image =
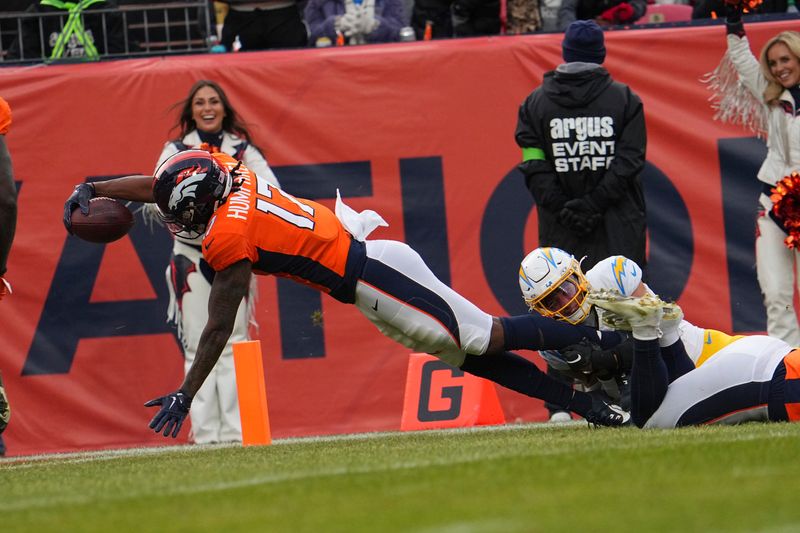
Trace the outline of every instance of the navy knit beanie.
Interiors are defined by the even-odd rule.
[[[597,23],[592,20],[578,20],[571,23],[566,30],[562,45],[562,54],[565,62],[582,62],[602,64],[604,61],[606,53],[603,31]]]

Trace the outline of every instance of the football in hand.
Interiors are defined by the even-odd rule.
[[[133,215],[128,208],[116,200],[105,197],[97,197],[91,199],[89,203],[89,213],[84,215],[79,208],[74,209],[71,216],[71,224],[73,235],[87,241],[97,243],[106,243],[114,241],[126,235],[134,223]]]

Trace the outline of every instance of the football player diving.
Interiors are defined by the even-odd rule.
[[[596,309],[585,299],[589,291],[615,291],[624,296],[637,297],[653,293],[642,280],[643,272],[636,262],[618,255],[603,259],[584,275],[576,258],[560,248],[542,247],[531,251],[522,261],[519,273],[519,282],[523,298],[530,309],[540,314],[571,323],[589,325],[605,329],[600,320],[601,310]],[[633,338],[629,339],[618,346],[603,350],[589,340],[562,350],[544,350],[539,353],[554,369],[572,379],[586,390],[601,389],[624,409],[629,409],[629,387],[628,380],[633,359]],[[714,353],[740,337],[733,337],[716,330],[699,328],[682,319],[679,326],[679,333],[694,366],[699,366]]]
[[[559,405],[598,425],[620,426],[629,418],[600,394],[578,391],[547,376],[533,363],[509,350],[559,349],[588,339],[604,348],[619,344],[624,335],[557,321],[534,314],[509,317],[490,316],[437,279],[418,254],[405,243],[389,240],[367,240],[366,236],[385,221],[374,211],[355,212],[337,198],[335,213],[321,204],[289,195],[269,184],[227,154],[188,150],[171,156],[160,165],[154,176],[133,176],[77,185],[64,206],[64,224],[69,232],[71,212],[76,208],[87,209],[92,196],[155,203],[166,225],[173,231],[206,233],[201,247],[205,259],[215,271],[209,302],[209,316],[193,363],[179,389],[144,404],[161,407],[150,423],[152,430],[176,437],[190,408],[193,397],[216,362],[230,333],[239,304],[249,289],[250,274],[283,276],[313,287],[342,302],[354,305],[386,336],[415,351],[429,353],[454,366],[523,394]]]
[[[618,256],[600,262],[584,276],[575,258],[559,249],[542,248],[533,251],[523,260],[520,271],[520,283],[524,297],[532,308],[563,321],[582,324],[599,324],[603,328],[631,330],[633,340],[632,364],[630,369],[631,419],[638,427],[661,428],[714,423],[739,423],[749,421],[800,421],[800,352],[778,339],[759,335],[733,337],[714,330],[703,330],[684,320],[679,305],[661,301],[641,280],[640,270],[633,262]]]

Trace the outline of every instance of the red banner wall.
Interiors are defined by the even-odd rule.
[[[11,103],[15,121],[8,139],[20,188],[18,229],[7,272],[15,293],[0,304],[4,340],[0,365],[13,407],[13,420],[5,435],[10,455],[165,443],[145,428],[152,412],[142,407],[143,401],[178,387],[183,373],[180,351],[170,331],[148,332],[145,322],[163,324],[163,267],[164,239],[126,238],[104,247],[74,243],[60,224],[62,206],[73,185],[89,177],[151,172],[176,114],[169,106],[181,99],[195,79],[208,78],[222,83],[289,192],[306,185],[291,182],[298,169],[367,168],[366,187],[357,187],[347,202],[356,209],[376,209],[390,224],[372,237],[425,241],[427,226],[448,245],[435,258],[454,288],[493,314],[519,311],[521,304],[514,292],[519,259],[536,244],[535,213],[519,176],[512,172],[521,155],[513,139],[518,104],[560,60],[559,34],[367,46],[354,48],[195,56],[76,65],[0,69],[0,94]],[[751,233],[756,197],[738,190],[730,197],[724,171],[730,138],[758,151],[748,132],[714,122],[700,78],[717,64],[725,49],[723,26],[609,32],[607,67],[615,78],[630,85],[644,100],[648,131],[646,186],[665,186],[675,193],[665,201],[656,191],[647,196],[654,223],[651,235],[651,284],[676,296],[691,321],[729,331],[742,328],[736,317],[742,307],[760,307],[731,296],[731,268],[755,275],[746,242],[732,253],[734,213]],[[312,334],[324,339],[324,354],[287,354],[281,291],[273,278],[261,278],[257,319],[265,361],[273,437],[398,429],[409,352],[381,336],[355,309],[323,297],[320,305],[323,321]],[[500,390],[508,421],[543,419],[541,402]],[[755,50],[780,29],[800,29],[798,20],[747,26]],[[430,191],[440,191],[444,209],[422,209]],[[111,329],[104,319],[128,308]],[[66,337],[79,339],[74,350],[63,350]],[[742,155],[750,166],[759,164],[757,154]],[[82,290],[92,297],[82,303],[73,296]],[[442,228],[428,223],[426,216],[445,221]],[[754,173],[741,180],[756,187]]]

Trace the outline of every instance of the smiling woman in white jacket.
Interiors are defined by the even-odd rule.
[[[787,235],[780,220],[772,212],[771,189],[784,177],[800,169],[800,58],[800,33],[792,31],[781,32],[770,39],[764,46],[758,59],[752,54],[739,9],[730,8],[727,18],[727,53],[720,65],[710,77],[710,86],[718,95],[716,118],[726,121],[742,123],[766,138],[768,153],[757,175],[763,186],[760,196],[757,223],[756,254],[757,275],[767,313],[767,330],[769,335],[777,337],[794,346],[800,346],[800,334],[793,301],[800,256],[783,243]]]
[[[212,81],[200,80],[192,86],[186,99],[178,104],[181,110],[176,126],[180,133],[180,138],[166,143],[158,160],[157,167],[170,156],[180,151],[193,148],[202,148],[214,152],[224,152],[243,162],[245,166],[277,187],[278,181],[260,150],[250,142],[249,132],[238,116],[221,87]],[[198,444],[241,441],[241,427],[232,350],[232,343],[249,340],[248,328],[256,283],[253,279],[249,297],[240,305],[232,334],[220,358],[208,378],[193,399],[191,414],[191,440]],[[170,295],[168,319],[177,326],[185,357],[185,370],[189,369],[195,357],[201,333],[208,319],[208,300],[214,272],[203,259],[200,247],[202,236],[176,233],[172,255],[166,274]]]

